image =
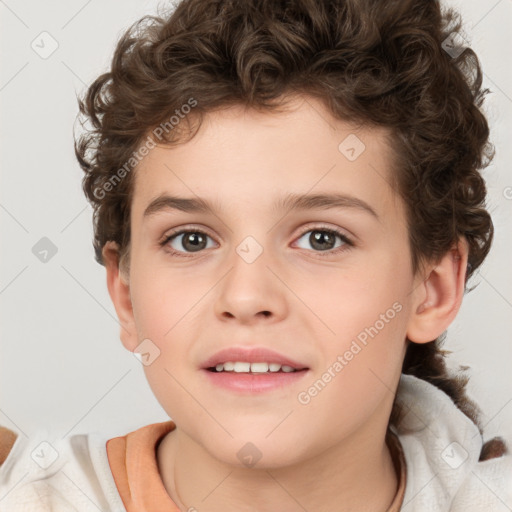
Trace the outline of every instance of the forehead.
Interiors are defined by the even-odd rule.
[[[284,112],[252,110],[238,105],[206,114],[200,129],[193,139],[169,147],[158,145],[148,153],[136,168],[133,210],[140,210],[162,193],[190,197],[195,195],[209,199],[221,210],[227,201],[231,204],[265,203],[272,209],[286,193],[304,193],[349,192],[371,203],[394,200],[392,172],[393,160],[389,132],[383,128],[363,127],[333,118],[320,102],[310,98],[297,98],[289,103]]]

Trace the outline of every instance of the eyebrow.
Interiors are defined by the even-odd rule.
[[[287,210],[289,211],[300,210],[342,208],[352,208],[367,212],[379,220],[379,217],[375,210],[366,202],[358,198],[352,196],[340,194],[296,194],[290,193],[279,199],[273,204],[273,211],[280,211]],[[177,210],[189,213],[208,213],[216,215],[216,211],[221,211],[220,203],[212,203],[202,198],[197,197],[193,198],[188,198],[166,195],[162,195],[151,201],[145,210],[143,216],[145,218],[164,210]]]

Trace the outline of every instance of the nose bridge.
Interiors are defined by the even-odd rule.
[[[230,270],[220,284],[216,302],[216,314],[224,316],[235,317],[245,322],[262,315],[266,317],[273,316],[281,317],[286,312],[286,305],[283,287],[269,267],[275,259],[271,257],[270,251],[265,247],[267,239],[259,241],[256,236],[261,239],[266,232],[262,231],[263,235],[246,235],[234,248],[232,256],[229,260]]]
[[[268,247],[266,240],[261,242],[252,235],[248,235],[236,246],[235,251],[239,258],[244,261],[247,265],[251,265],[258,260],[262,256],[264,252],[269,252],[264,249],[264,244]],[[257,237],[261,240],[261,234]]]

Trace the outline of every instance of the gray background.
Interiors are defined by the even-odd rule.
[[[73,152],[73,128],[77,111],[76,98],[95,77],[107,69],[117,39],[125,28],[144,14],[155,12],[157,1],[57,0],[42,2],[0,1],[1,67],[0,71],[1,151],[0,222],[1,229],[0,300],[1,308],[0,423],[27,436],[44,427],[60,435],[101,430],[109,436],[121,435],[146,424],[169,419],[152,394],[138,360],[121,345],[115,313],[106,289],[104,269],[93,258],[91,210],[81,191],[81,172]],[[510,263],[512,224],[512,175],[510,171],[512,120],[512,68],[510,64],[512,0],[486,2],[465,0],[457,3],[465,19],[465,33],[483,63],[486,85],[493,91],[486,103],[497,155],[485,174],[489,189],[489,203],[497,231],[493,251],[473,283],[479,285],[466,296],[461,312],[448,332],[446,348],[454,352],[448,360],[451,367],[463,364],[471,366],[470,394],[483,409],[487,438],[500,432],[512,442],[512,380],[509,375],[512,358],[512,270]],[[44,264],[31,251],[43,236],[49,238],[58,252]],[[43,59],[30,45],[39,45],[39,53],[51,49],[51,37],[39,35],[46,30],[59,45],[53,54]]]

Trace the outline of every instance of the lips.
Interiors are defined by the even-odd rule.
[[[282,366],[288,366],[296,370],[308,369],[307,365],[299,361],[292,359],[277,352],[263,347],[230,347],[217,352],[204,361],[201,365],[201,369],[207,369],[214,368],[218,365],[228,362],[266,363],[271,363],[278,364]]]

